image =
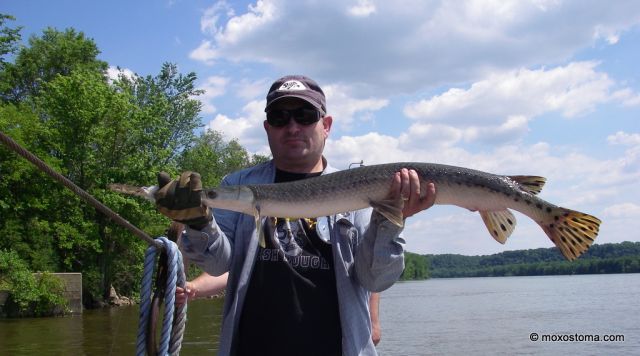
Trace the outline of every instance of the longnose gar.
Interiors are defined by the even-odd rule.
[[[537,197],[546,181],[542,176],[503,176],[460,167],[427,163],[394,163],[360,167],[287,183],[250,185],[225,186],[203,190],[203,201],[208,207],[225,209],[252,215],[259,221],[261,216],[300,218],[312,218],[372,207],[396,225],[403,226],[402,202],[390,201],[388,197],[392,176],[403,168],[412,169],[418,173],[422,187],[429,182],[434,182],[437,190],[435,204],[454,205],[479,212],[489,232],[495,240],[504,244],[515,228],[517,219],[509,209],[518,211],[535,221],[568,260],[574,260],[588,249],[598,234],[601,221],[593,216],[557,206]],[[119,192],[143,196],[153,201],[153,193],[159,188],[155,187],[133,189],[123,185],[112,185],[111,189]],[[422,190],[421,198],[426,194]]]

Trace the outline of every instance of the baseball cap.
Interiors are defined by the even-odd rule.
[[[269,107],[275,102],[283,98],[290,97],[298,98],[306,101],[312,105],[323,114],[326,114],[326,105],[324,92],[315,81],[305,76],[299,75],[288,75],[276,80],[271,86],[267,95],[267,104],[264,111],[268,111]]]

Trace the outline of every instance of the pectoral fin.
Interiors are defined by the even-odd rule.
[[[371,207],[397,226],[402,227],[404,223],[402,211],[404,204],[403,200],[382,200],[378,201],[370,201],[370,205]]]
[[[264,248],[266,247],[266,243],[264,234],[264,230],[262,224],[262,220],[259,209],[257,207],[254,213],[254,218],[258,236],[259,238],[259,243],[260,247]]]
[[[501,211],[480,211],[480,214],[487,228],[494,239],[503,245],[514,230],[516,225],[516,221],[515,217],[511,211],[506,209]]]

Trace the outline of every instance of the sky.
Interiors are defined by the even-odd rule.
[[[561,0],[467,1],[421,0],[390,1],[380,0],[273,0],[251,1],[159,0],[154,1],[8,0],[0,3],[0,12],[15,16],[25,40],[51,26],[59,30],[74,28],[95,41],[112,72],[123,71],[145,76],[158,74],[164,62],[176,63],[182,73],[196,72],[200,89],[204,89],[202,119],[205,128],[221,131],[227,139],[236,139],[253,154],[269,152],[263,126],[266,91],[274,80],[286,74],[304,74],[316,80],[326,93],[328,113],[335,119],[324,154],[333,167],[344,169],[361,160],[367,165],[403,161],[443,163],[507,175],[536,175],[548,178],[540,197],[552,203],[596,216],[603,221],[596,244],[640,240],[640,1]],[[554,246],[538,225],[520,213],[515,214],[519,224],[505,245],[494,242],[478,214],[455,206],[437,206],[408,219],[404,231],[407,251],[424,254],[486,255],[504,251]]]

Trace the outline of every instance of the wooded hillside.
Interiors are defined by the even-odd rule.
[[[564,259],[555,248],[543,248],[527,250],[507,251],[497,254],[481,256],[466,256],[453,254],[427,255],[422,256],[426,261],[429,276],[434,278],[495,276],[520,276],[543,275],[578,274],[625,273],[635,273],[640,272],[640,242],[624,242],[613,244],[594,244],[583,256],[571,262]]]

